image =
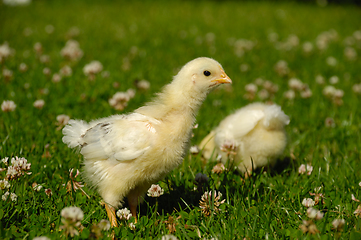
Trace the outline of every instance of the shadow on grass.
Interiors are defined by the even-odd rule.
[[[283,159],[279,159],[274,167],[269,169],[261,168],[254,170],[251,176],[245,179],[244,176],[237,171],[226,171],[219,175],[209,172],[207,174],[210,178],[208,183],[204,183],[197,191],[188,186],[182,185],[175,185],[173,179],[165,179],[170,182],[170,190],[162,196],[155,198],[145,196],[143,203],[137,208],[141,216],[146,216],[150,217],[154,214],[154,210],[157,204],[157,212],[160,214],[166,215],[182,211],[189,211],[199,206],[199,202],[204,192],[214,189],[221,192],[225,198],[226,192],[230,197],[230,204],[233,204],[232,196],[237,195],[243,199],[251,196],[251,198],[257,201],[257,196],[263,195],[264,189],[264,181],[260,181],[263,175],[262,173],[267,170],[267,171],[271,177],[284,174],[285,170],[291,167],[293,160],[287,156]],[[130,208],[128,207],[126,199],[124,207]],[[195,183],[193,187],[198,187]]]

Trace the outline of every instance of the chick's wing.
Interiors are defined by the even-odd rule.
[[[130,114],[132,115],[119,116],[106,119],[96,124],[85,133],[83,137],[84,143],[81,150],[81,154],[88,160],[101,160],[114,159],[120,161],[124,161],[136,159],[146,152],[151,147],[155,140],[156,136],[156,131],[153,126],[157,124],[157,120],[145,117],[144,115],[138,114]]]
[[[216,130],[216,136],[215,140],[218,144],[222,145],[224,140],[233,140],[240,139],[251,131],[264,116],[264,111],[260,110],[247,109],[247,110],[242,109],[229,116],[220,123]]]

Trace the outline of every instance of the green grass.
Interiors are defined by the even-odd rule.
[[[121,2],[105,1],[35,1],[26,7],[10,7],[0,3],[0,45],[7,41],[15,53],[0,64],[1,71],[6,68],[14,72],[10,81],[0,75],[0,101],[12,100],[18,105],[14,112],[0,112],[0,158],[17,156],[26,158],[31,164],[31,174],[12,181],[9,191],[18,194],[17,202],[0,200],[0,239],[32,239],[37,236],[47,236],[52,239],[65,238],[64,232],[58,229],[62,225],[60,213],[65,206],[79,206],[84,212],[83,229],[77,238],[89,239],[92,225],[107,217],[97,193],[85,186],[84,190],[91,196],[89,200],[79,191],[67,192],[64,186],[69,180],[69,168],[81,168],[81,155],[74,152],[61,142],[62,134],[56,123],[56,115],[66,114],[73,118],[89,120],[119,113],[107,103],[114,93],[132,88],[135,79],[147,79],[152,85],[148,91],[138,92],[123,112],[130,112],[146,102],[165,85],[183,64],[199,56],[213,57],[220,62],[233,81],[232,91],[218,89],[209,95],[197,115],[198,128],[194,130],[192,145],[196,144],[227,115],[251,102],[243,98],[245,85],[260,77],[271,81],[279,86],[279,90],[271,100],[280,105],[292,120],[287,128],[289,143],[277,168],[264,173],[260,170],[244,181],[237,172],[225,172],[219,175],[212,173],[213,162],[203,165],[200,156],[187,156],[182,164],[159,183],[166,191],[158,200],[147,197],[140,207],[140,218],[135,230],[123,226],[113,230],[117,238],[158,238],[169,233],[166,221],[173,217],[176,224],[174,235],[181,239],[209,238],[228,239],[304,239],[361,239],[361,219],[353,214],[360,203],[351,200],[351,193],[361,200],[361,155],[361,124],[360,95],[352,92],[352,85],[361,82],[361,40],[352,45],[358,55],[355,61],[344,58],[345,39],[360,29],[361,9],[354,6],[328,5],[325,9],[312,4],[289,3],[219,1],[161,1],[154,4],[150,1]],[[200,171],[210,178],[203,190],[217,189],[226,200],[219,214],[207,217],[200,212],[199,201],[203,192],[195,191],[194,175]],[[325,203],[314,206],[325,213],[324,218],[316,222],[319,233],[312,235],[304,233],[299,228],[303,220],[308,220],[306,209],[301,203],[304,198],[315,198],[309,194],[321,185]],[[68,62],[59,53],[69,38],[67,33],[75,25],[81,32],[75,38],[85,54],[78,62]],[[292,77],[299,78],[311,88],[313,95],[306,100],[297,96],[292,102],[282,95],[288,89],[287,82]],[[321,93],[330,77],[335,75],[341,80],[334,87],[344,90],[343,105],[338,106]],[[81,69],[92,60],[99,60],[110,74],[109,78],[97,77],[95,81],[89,81]],[[279,50],[267,39],[270,32],[277,32],[280,42],[285,42],[290,34],[298,35],[300,44],[289,50]],[[54,74],[67,63],[73,68],[72,77],[64,77],[60,83],[54,83],[41,71],[47,66]],[[331,29],[338,33],[338,37],[330,42],[328,48],[322,51],[315,46],[318,34]],[[256,44],[241,57],[236,56],[232,42],[238,39],[248,39]],[[51,62],[43,64],[32,49],[36,41],[43,45],[43,53],[50,56]],[[285,60],[291,70],[287,76],[278,76],[273,67],[280,60]],[[299,175],[297,168],[306,162],[315,167],[311,175]],[[332,221],[337,218],[345,219],[345,226],[339,233],[332,228]],[[302,50],[302,44],[307,41],[313,43],[315,49],[307,55]],[[45,99],[45,107],[39,111],[32,104],[37,99]],[[334,118],[335,128],[328,128],[324,124],[327,117]],[[338,64],[333,67],[326,64],[326,59],[331,56],[338,60]],[[318,73],[325,77],[326,84],[320,85],[314,81]],[[126,71],[122,70],[123,58],[128,58],[132,66]],[[45,187],[38,193],[30,187],[35,182]],[[28,71],[21,73],[17,67],[23,62],[29,66]],[[240,64],[249,64],[248,72],[240,72]],[[45,26],[54,25],[54,33],[46,33]],[[49,187],[54,195],[49,197],[43,191]],[[23,34],[27,27],[33,31],[28,37]],[[130,52],[134,45],[139,50],[135,55]],[[119,88],[112,87],[114,82],[119,82]],[[1,180],[7,174],[0,171]],[[214,41],[208,37],[214,33]],[[48,95],[41,90],[48,89]],[[1,196],[7,190],[0,190]]]

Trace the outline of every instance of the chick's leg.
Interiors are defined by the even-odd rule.
[[[106,211],[108,215],[108,217],[112,227],[118,227],[118,224],[116,218],[115,209],[111,206],[109,206],[106,202],[105,205]]]
[[[130,210],[132,215],[135,219],[135,223],[137,223],[137,210],[139,195],[137,192],[138,191],[133,191],[129,193],[128,198],[128,202]]]

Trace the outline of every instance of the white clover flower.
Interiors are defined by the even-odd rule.
[[[6,192],[2,195],[2,200],[5,201],[7,200],[10,194],[8,191]]]
[[[315,218],[316,220],[320,220],[324,217],[324,213],[320,212],[322,211],[317,211],[316,217]]]
[[[111,226],[109,220],[103,219],[99,222],[98,226],[102,229],[101,230],[107,231],[109,230]]]
[[[157,184],[152,184],[150,188],[148,190],[147,195],[151,197],[158,197],[164,194],[164,190]]]
[[[361,187],[361,182],[359,182],[359,186]]]
[[[273,93],[277,92],[278,90],[278,85],[277,85],[272,82],[268,80],[267,80],[265,81],[264,81],[263,85],[264,89],[265,89],[270,92]]]
[[[14,50],[10,48],[7,42],[5,42],[1,45],[0,46],[0,63],[2,63],[3,59],[4,59],[8,58],[12,53],[13,51]]]
[[[49,197],[53,194],[51,189],[50,188],[46,188],[48,189],[45,189],[45,192],[48,197]]]
[[[334,119],[330,117],[327,117],[325,120],[325,126],[328,127],[334,128],[336,125]]]
[[[40,42],[36,42],[33,47],[36,53],[40,54],[42,51],[43,50],[42,45]]]
[[[10,158],[6,157],[2,159],[1,158],[1,162],[2,162],[7,165],[8,163],[8,159]]]
[[[310,206],[307,210],[307,215],[309,218],[319,220],[323,218],[324,214],[320,211],[311,207]]]
[[[31,164],[26,162],[28,161],[24,158],[18,158],[16,155],[16,157],[11,159],[11,163],[12,165],[8,167],[6,177],[6,179],[11,180],[15,179],[25,174],[26,171],[30,170]],[[30,173],[32,172],[27,172],[28,175],[32,174]]]
[[[335,230],[339,231],[342,230],[342,229],[345,224],[345,220],[343,219],[334,219],[332,222],[332,226],[333,226]]]
[[[313,199],[309,198],[305,198],[304,200],[303,198],[302,205],[306,207],[308,207],[306,208],[313,207],[315,205],[315,201]]]
[[[59,114],[56,118],[57,122],[58,125],[62,126],[67,124],[70,119],[70,117],[68,115],[62,114],[60,116]]]
[[[253,41],[245,39],[239,39],[234,42],[234,51],[237,56],[240,57],[244,55],[245,51],[249,51],[252,50],[255,45],[255,43]]]
[[[310,98],[312,96],[312,92],[307,86],[305,89],[300,92],[301,99],[302,98]]]
[[[353,36],[356,40],[361,41],[361,31],[360,30],[356,30],[353,34]]]
[[[90,198],[86,192],[82,189],[85,186],[82,183],[77,180],[76,181],[76,177],[80,174],[80,172],[77,168],[76,173],[74,177],[73,174],[74,169],[72,168],[73,169],[69,169],[69,174],[70,180],[65,184],[62,185],[65,186],[66,186],[67,191],[70,192],[80,190],[83,194],[89,198]]]
[[[265,99],[269,98],[270,94],[269,93],[266,89],[263,89],[258,92],[258,96],[261,100],[265,100]]]
[[[70,39],[71,38],[78,36],[80,33],[80,29],[78,27],[74,26],[72,27],[71,27],[67,33],[67,35]],[[73,39],[72,41],[74,41]]]
[[[51,70],[49,68],[45,67],[43,70],[43,74],[47,76],[49,76],[51,74]]]
[[[256,78],[254,82],[257,86],[259,86],[263,85],[264,81],[262,78]]]
[[[175,236],[171,234],[166,234],[168,235],[163,235],[161,238],[161,240],[177,240],[179,239]]]
[[[354,84],[352,87],[353,92],[359,94],[361,94],[361,83],[357,84]]]
[[[251,67],[247,64],[241,64],[240,67],[240,71],[243,72],[247,72],[250,68]]]
[[[214,173],[218,173],[217,174],[221,173],[226,170],[226,168],[223,163],[219,163],[217,164],[212,168],[212,172]]]
[[[258,88],[256,84],[250,83],[245,85],[245,90],[250,93],[256,93],[258,90]]]
[[[359,205],[353,213],[354,214],[358,217],[361,217],[361,205]]]
[[[135,94],[135,90],[133,89],[128,89],[127,92],[118,92],[113,95],[108,101],[111,106],[117,110],[124,110],[124,108],[128,105],[128,101],[132,98],[133,98]]]
[[[132,216],[131,212],[127,208],[123,208],[123,209],[118,210],[116,214],[120,220],[126,220],[126,221],[130,219]]]
[[[291,47],[295,47],[299,45],[299,39],[297,35],[293,34],[289,35],[289,36],[287,40],[287,42]]]
[[[312,219],[316,217],[317,213],[318,210],[311,207],[310,206],[307,210],[307,216]]]
[[[192,146],[191,146],[189,151],[190,151],[191,154],[195,154],[194,155],[199,153],[199,151],[200,151],[198,146],[196,145]]]
[[[6,68],[4,68],[3,71],[3,75],[4,79],[9,80],[11,79],[13,75],[13,71],[10,70]]]
[[[331,76],[329,80],[330,84],[332,84],[333,85],[338,83],[339,81],[339,77],[337,76],[332,76],[332,78]]]
[[[122,70],[126,71],[130,69],[131,67],[131,63],[128,57],[124,57],[122,60],[122,67],[121,65]]]
[[[317,228],[317,227],[313,221],[311,220],[309,221],[303,220],[301,225],[299,227],[303,232],[304,233],[316,234],[320,232]]]
[[[76,61],[83,57],[83,51],[80,49],[79,44],[76,40],[68,40],[66,43],[65,47],[61,50],[61,54],[63,57],[68,59],[72,61]],[[77,30],[79,31],[78,28]]]
[[[31,164],[29,163],[27,163],[27,159],[23,158],[24,157],[20,158],[17,157],[13,158],[12,157],[11,161],[14,167],[19,168],[21,170],[30,170]]]
[[[100,73],[103,69],[103,65],[98,61],[93,61],[88,64],[85,65],[83,69],[84,74],[89,77],[95,77],[95,74]]]
[[[129,98],[134,98],[134,97],[136,93],[137,92],[133,89],[131,88],[127,90],[126,93],[128,94]]]
[[[150,87],[150,82],[146,80],[142,79],[144,80],[141,80],[136,83],[136,87],[139,89],[144,90],[148,90]]]
[[[130,223],[128,224],[130,225],[128,225],[130,229],[135,230],[136,229],[136,225],[132,222]]]
[[[43,99],[39,99],[37,100],[33,103],[33,106],[38,109],[42,109],[45,104],[45,101]]]
[[[355,49],[351,47],[346,47],[344,51],[344,55],[348,60],[353,61],[357,59],[357,53]]]
[[[327,97],[333,97],[336,91],[336,88],[333,86],[329,85],[325,87],[322,92],[323,92],[323,96],[324,95]]]
[[[18,168],[17,170],[14,166],[9,166],[7,170],[7,178],[10,179],[15,179],[19,174]]]
[[[33,240],[51,240],[51,239],[45,236],[40,236],[33,238]]]
[[[323,76],[321,75],[317,75],[315,79],[316,81],[316,83],[321,84],[319,85],[325,84],[325,80]]]
[[[75,222],[80,221],[82,221],[84,217],[84,213],[83,212],[80,208],[75,206],[70,206],[72,207],[67,207],[63,208],[60,215],[65,219]]]
[[[43,187],[42,185],[35,183],[34,182],[32,186],[34,190],[39,192]]]
[[[1,108],[3,112],[11,112],[15,110],[16,108],[16,104],[11,100],[4,100],[1,105]]]
[[[355,194],[351,194],[351,200],[353,201],[360,202],[360,200],[356,199],[357,198],[353,195]]]
[[[284,97],[287,99],[291,100],[295,98],[296,96],[295,92],[293,90],[289,90],[285,92],[284,93]]]
[[[288,51],[295,47],[299,45],[299,39],[297,35],[291,34],[289,36],[285,42],[280,42],[276,43],[275,47],[280,50],[284,50]]]
[[[53,74],[52,78],[52,82],[56,83],[60,82],[62,78],[60,74],[56,73],[54,74]]]
[[[308,165],[301,164],[298,170],[299,174],[303,174],[307,173],[307,175],[311,175],[312,171],[313,171],[313,167],[311,165],[307,164]]]
[[[3,2],[5,5],[14,6],[27,5],[31,3],[31,0],[3,0]]]
[[[0,181],[0,189],[7,189],[5,188],[9,189],[11,186],[11,184],[5,179],[1,180]]]
[[[103,71],[101,74],[102,77],[105,78],[109,78],[110,74],[110,72],[108,71]]]
[[[291,78],[288,82],[289,89],[290,87],[291,89],[300,91],[301,90],[304,88],[304,83],[300,80],[296,78]]]
[[[19,66],[19,71],[24,72],[26,72],[28,70],[28,66],[24,63],[21,63]]]
[[[288,63],[286,61],[282,60],[281,60],[277,62],[274,68],[277,73],[281,76],[287,75],[289,72]]]
[[[16,202],[18,197],[15,193],[11,193],[10,196],[11,201]]]
[[[49,63],[50,61],[50,56],[48,55],[41,55],[40,58],[40,62],[43,63]]]
[[[331,29],[331,30],[323,32],[317,36],[316,41],[316,43],[317,47],[321,50],[323,50],[327,49],[330,42],[337,39],[338,37],[338,33],[333,29]],[[321,0],[323,1],[325,0]]]
[[[206,191],[202,196],[200,202],[200,207],[203,213],[207,216],[208,216],[211,214],[212,208],[213,206],[213,214],[217,214],[220,211],[219,206],[225,202],[225,199],[221,201],[219,200],[222,198],[222,194],[221,192],[213,191]]]
[[[303,50],[305,53],[309,53],[312,52],[313,48],[313,44],[310,42],[305,42],[302,46]]]
[[[344,91],[340,89],[336,89],[335,93],[334,94],[334,98],[342,98],[344,95]]]
[[[66,235],[70,234],[71,238],[75,235],[79,235],[78,228],[81,227],[81,222],[84,218],[84,214],[82,210],[78,207],[73,206],[71,207],[65,207],[61,212],[61,217],[62,217],[61,221],[63,225],[59,227],[61,228],[59,229],[65,230]]]
[[[70,66],[66,65],[62,67],[59,71],[60,75],[66,77],[71,76],[72,74],[72,70]]]
[[[331,56],[326,59],[326,63],[330,66],[336,66],[338,62],[337,59]]]
[[[108,101],[111,106],[117,110],[122,110],[126,107],[128,102],[130,99],[127,93],[125,92],[118,92],[114,94],[112,98],[108,99],[110,100]]]

